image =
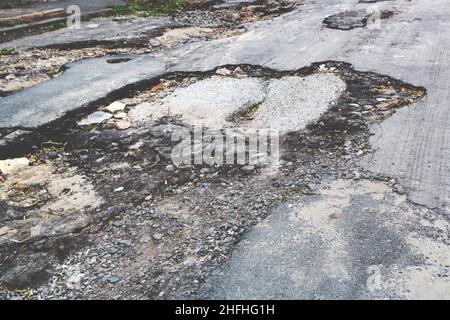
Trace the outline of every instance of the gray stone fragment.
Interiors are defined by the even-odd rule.
[[[153,239],[156,240],[161,240],[163,238],[164,234],[160,233],[156,233],[152,235]]]
[[[89,115],[89,116],[82,120],[77,123],[80,126],[85,126],[99,124],[111,118],[113,116],[109,113],[107,113],[102,111],[98,111]]]
[[[107,278],[107,282],[111,283],[109,284],[114,284],[120,281],[120,278],[118,276],[112,275],[114,276],[111,276]]]
[[[120,240],[119,243],[126,246],[131,246],[132,242],[131,240],[125,239],[124,240]]]

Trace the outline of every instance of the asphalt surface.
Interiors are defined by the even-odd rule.
[[[72,5],[78,5],[80,8],[82,13],[86,13],[108,8],[112,6],[119,5],[124,5],[126,1],[120,0],[79,0],[75,1],[71,0],[57,0],[59,1],[44,3],[37,3],[27,6],[28,7],[37,9],[58,8],[66,8]]]
[[[0,127],[35,128],[59,118],[69,112],[106,97],[112,92],[120,89],[129,84],[144,80],[160,74],[165,71],[165,66],[151,56],[140,56],[128,61],[117,63],[109,63],[107,62],[121,57],[114,56],[87,60],[67,66],[68,68],[61,76],[28,89],[2,99],[2,117],[0,121]]]
[[[247,31],[238,36],[183,45],[172,50],[105,68],[105,59],[93,59],[76,64],[60,77],[0,100],[2,111],[1,127],[19,126],[34,127],[57,118],[69,110],[75,110],[113,91],[142,79],[156,77],[170,71],[203,71],[227,64],[257,64],[280,70],[293,70],[319,61],[334,60],[351,63],[359,70],[368,70],[388,75],[427,89],[427,96],[420,102],[399,111],[380,125],[372,128],[371,146],[375,151],[364,158],[360,166],[368,171],[399,179],[408,191],[407,196],[398,197],[383,184],[376,183],[361,189],[346,184],[327,186],[314,204],[291,203],[292,207],[281,207],[242,241],[223,270],[212,278],[202,294],[206,298],[411,298],[450,297],[450,281],[437,275],[450,264],[448,245],[442,238],[448,237],[448,222],[450,195],[450,118],[448,110],[450,79],[450,8],[447,0],[390,1],[373,4],[360,4],[354,0],[332,0],[322,1],[306,0],[298,9],[274,19],[246,25]],[[373,10],[374,6],[391,9],[398,13],[378,24],[347,30],[326,28],[322,22],[328,16],[347,10]],[[326,199],[337,200],[337,218],[330,218],[334,204]],[[437,235],[431,240],[424,235],[434,231]],[[75,72],[78,66],[86,71]],[[362,235],[372,235],[364,241]],[[433,220],[421,218],[432,215]]]
[[[294,11],[271,20],[247,25],[248,31],[238,36],[211,41],[182,45],[171,51],[159,53],[154,62],[158,67],[146,68],[136,65],[144,77],[151,78],[172,71],[203,71],[212,69],[220,65],[245,63],[262,65],[280,70],[290,70],[302,67],[318,61],[334,60],[352,63],[357,69],[373,71],[392,76],[415,85],[424,86],[428,91],[427,98],[411,107],[403,110],[374,130],[373,146],[378,150],[362,163],[369,170],[399,178],[410,191],[409,197],[412,202],[448,211],[450,190],[449,156],[450,144],[448,103],[450,96],[448,89],[450,78],[449,59],[450,42],[449,25],[450,8],[445,0],[437,0],[431,4],[425,0],[380,2],[375,4],[359,4],[355,1],[315,1],[309,0]],[[10,122],[5,118],[0,121],[0,128],[25,124],[30,125],[24,117],[44,109],[45,116],[43,120],[35,120],[32,126],[61,116],[67,109],[74,110],[86,104],[87,100],[80,99],[67,106],[58,102],[74,94],[60,89],[55,83],[66,81],[75,83],[83,79],[84,75],[73,72],[71,78],[56,79],[9,97],[0,98],[0,103],[6,114],[17,120]],[[347,10],[374,10],[375,6],[397,10],[397,14],[372,26],[345,31],[326,28],[322,23],[325,17]],[[89,65],[100,77],[105,73],[113,83],[115,79],[104,66],[103,59],[89,61]],[[98,97],[96,85],[91,83],[91,89],[86,88],[86,96]],[[47,94],[46,103],[37,105],[33,97],[39,97]],[[123,85],[135,82],[135,77],[123,78]],[[133,67],[133,63],[122,64],[123,70]]]
[[[294,69],[317,61],[336,60],[352,63],[356,69],[372,71],[392,76],[415,85],[424,86],[428,91],[427,97],[410,108],[402,110],[379,127],[374,129],[375,136],[371,143],[377,151],[365,160],[364,165],[368,170],[399,178],[405,186],[411,190],[409,197],[411,201],[433,208],[449,210],[450,192],[449,152],[450,148],[450,118],[448,110],[450,71],[449,67],[450,33],[450,8],[445,0],[429,2],[424,0],[379,2],[375,4],[360,4],[356,1],[306,1],[299,9],[268,22],[248,26],[248,32],[233,38],[194,44],[176,50],[170,56],[175,56],[171,62],[177,70],[191,69],[196,70],[209,69],[213,66],[231,63],[244,63],[259,64],[281,70]],[[325,17],[347,10],[373,10],[377,7],[395,9],[399,13],[377,25],[345,31],[326,28],[321,24]]]
[[[23,37],[7,43],[0,44],[0,48],[15,48],[19,50],[40,47],[54,47],[69,48],[81,43],[96,43],[100,44],[120,42],[127,42],[135,40],[144,41],[148,38],[162,34],[162,29],[176,25],[174,21],[169,17],[143,17],[130,20],[126,19],[119,21],[113,18],[107,18],[95,19],[85,22],[81,22],[81,29],[62,28],[49,33],[45,33],[38,35]]]
[[[200,297],[214,299],[399,299],[448,298],[450,286],[448,280],[433,276],[445,270],[449,255],[447,246],[442,246],[438,234],[446,233],[447,221],[438,218],[444,229],[435,228],[434,240],[429,241],[430,223],[424,221],[428,210],[415,207],[407,202],[404,196],[393,195],[385,184],[378,182],[362,181],[358,182],[338,181],[324,186],[317,194],[305,201],[295,201],[289,202],[276,209],[267,219],[254,228],[238,246],[232,257],[222,270],[210,279]]]

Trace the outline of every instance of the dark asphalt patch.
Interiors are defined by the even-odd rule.
[[[346,30],[351,30],[357,28],[362,28],[366,27],[370,18],[376,14],[376,13],[365,11],[367,10],[356,10],[352,11],[347,11],[343,12],[327,17],[323,20],[323,24],[327,27],[331,29]],[[389,10],[384,10],[379,13],[379,19],[387,19],[394,15],[395,13]]]

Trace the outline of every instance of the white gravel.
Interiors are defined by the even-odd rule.
[[[253,125],[263,128],[269,128],[283,132],[289,132],[303,129],[309,123],[319,118],[329,107],[332,102],[337,100],[346,87],[345,82],[337,76],[329,73],[323,74],[316,74],[305,77],[290,76],[275,80],[270,81],[267,90],[267,95],[265,100],[254,115]]]
[[[185,88],[178,88],[171,94],[162,100],[160,105],[157,104],[153,105],[152,118],[158,118],[164,116],[180,116],[184,122],[194,125],[203,125],[210,128],[221,129],[228,123],[227,119],[235,112],[239,110],[253,105],[262,102],[265,97],[264,90],[264,83],[261,79],[255,78],[247,78],[239,79],[219,76],[216,76],[197,82]]]
[[[236,126],[231,121],[231,116],[236,112],[260,104],[252,120],[242,125],[250,127],[269,128],[285,132],[303,129],[307,124],[319,118],[340,95],[344,91],[346,86],[344,81],[334,74],[327,73],[325,74],[317,74],[305,77],[291,76],[270,80],[264,80],[257,78],[243,78],[239,79],[220,76],[215,76],[195,83],[187,87],[179,88],[158,103],[146,105],[144,114],[137,109],[131,112],[133,120],[141,120],[148,117],[155,119],[165,116],[179,116],[183,122],[193,125],[203,125],[207,127],[217,129]],[[134,113],[142,115],[137,118]]]

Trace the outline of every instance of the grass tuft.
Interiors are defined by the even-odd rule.
[[[178,12],[182,8],[183,4],[187,0],[154,0],[150,1],[144,0],[130,0],[127,5],[119,6],[115,6],[111,7],[113,14],[117,16],[128,15],[133,14],[141,16],[146,16],[166,14],[173,14]]]
[[[0,49],[0,56],[3,56],[14,55],[15,53],[14,49],[5,48],[1,48],[3,49]]]

